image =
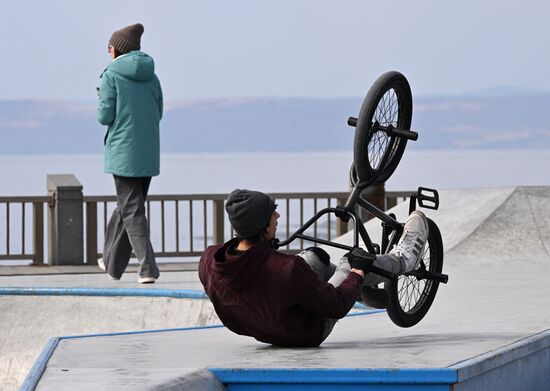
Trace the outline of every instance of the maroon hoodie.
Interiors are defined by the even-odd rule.
[[[320,280],[303,259],[297,256],[287,255],[274,250],[266,243],[258,244],[240,255],[232,255],[228,249],[237,245],[238,241],[234,239],[222,245],[210,246],[201,257],[199,268],[199,277],[220,319],[227,328],[238,334],[251,336],[259,341],[276,345],[313,347],[320,345],[325,337],[324,332],[325,318],[343,318],[352,307],[359,293],[363,278],[355,273],[350,273],[347,279],[337,288]]]

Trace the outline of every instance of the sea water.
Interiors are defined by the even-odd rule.
[[[247,188],[270,192],[306,192],[347,191],[349,187],[349,169],[353,159],[351,152],[254,153],[211,154],[163,154],[161,158],[161,175],[154,178],[151,184],[150,194],[182,194],[227,193],[236,188]],[[412,190],[420,186],[440,188],[494,187],[524,185],[550,185],[550,150],[508,150],[504,151],[484,150],[436,150],[432,151],[406,151],[397,170],[386,183],[386,190]],[[84,195],[105,195],[114,194],[114,184],[111,176],[103,173],[103,159],[101,155],[18,155],[14,156],[0,156],[0,196],[17,195],[46,195],[46,174],[74,174],[82,184]]]
[[[266,192],[340,192],[349,190],[349,169],[353,159],[351,152],[260,153],[231,154],[163,154],[161,160],[161,175],[153,179],[149,194],[205,194],[228,193],[235,188],[257,189]],[[411,191],[420,186],[440,189],[529,185],[550,186],[550,150],[469,151],[459,150],[407,151],[395,173],[386,183],[386,190]],[[113,177],[103,173],[103,159],[101,155],[29,155],[25,156],[0,156],[0,196],[37,196],[46,194],[46,178],[48,174],[74,174],[83,186],[84,195],[114,195]],[[19,237],[20,227],[17,205],[12,205],[10,212],[11,251],[18,251],[21,246]],[[0,253],[5,253],[6,223],[6,206],[0,204]],[[153,245],[158,250],[160,246],[160,222],[151,219],[151,234]],[[167,232],[174,232],[171,207],[167,205]],[[201,228],[197,228],[194,237],[196,248],[204,244]],[[102,243],[103,221],[102,217],[98,221],[99,242]],[[202,212],[197,210],[195,216],[197,227],[201,226]],[[29,209],[25,217],[27,228],[31,227],[31,214]],[[168,234],[167,247],[174,247],[175,238]],[[180,232],[180,243],[189,242],[185,232]],[[27,248],[32,247],[30,231],[25,240]],[[299,226],[299,218],[291,222],[292,231]],[[114,208],[114,203],[108,206],[108,216]],[[152,215],[159,215],[158,211],[152,209]],[[0,263],[14,264],[14,260]],[[185,213],[183,205],[179,213]],[[313,208],[308,212],[313,216]],[[304,215],[305,220],[312,216]],[[182,216],[181,221],[188,220]]]

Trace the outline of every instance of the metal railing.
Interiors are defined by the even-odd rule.
[[[44,204],[50,204],[53,198],[49,196],[37,196],[27,197],[17,196],[15,197],[0,197],[0,260],[15,260],[28,259],[32,260],[33,264],[44,264]],[[2,221],[5,221],[2,228]],[[27,213],[30,209],[30,215]]]
[[[146,208],[153,246],[157,257],[178,257],[182,258],[199,256],[209,245],[223,243],[234,235],[224,210],[224,204],[227,194],[195,194],[193,195],[151,195],[147,197]],[[51,196],[33,197],[16,197],[0,197],[0,260],[15,260],[30,259],[35,264],[44,264],[44,245],[51,245],[52,236],[45,242],[44,204],[52,205],[56,198]],[[323,193],[270,193],[277,203],[280,216],[278,234],[281,238],[287,237],[319,210],[325,207],[345,204],[348,192],[325,192]],[[101,249],[105,230],[112,212],[116,206],[116,196],[83,196],[83,202],[85,207],[83,212],[85,260],[89,264],[95,264],[101,255]],[[347,232],[347,224],[328,214],[310,228],[310,234],[330,240]],[[384,192],[382,208],[387,209],[397,204],[398,199],[406,199],[411,192]],[[282,249],[288,252],[299,252],[305,245],[301,239]]]

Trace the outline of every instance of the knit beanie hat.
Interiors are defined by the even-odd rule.
[[[109,42],[116,50],[122,54],[124,54],[134,50],[139,50],[141,46],[140,45],[141,36],[144,32],[144,28],[142,24],[138,23],[123,28],[114,32],[110,38]]]
[[[226,203],[225,208],[232,226],[239,238],[250,238],[262,233],[269,224],[272,215],[276,208],[276,205],[271,197],[261,192],[242,189],[236,189],[230,193]]]

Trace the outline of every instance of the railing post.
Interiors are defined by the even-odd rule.
[[[82,186],[74,175],[69,174],[67,175],[47,175],[47,184],[48,192],[53,198],[53,204],[49,208],[48,218],[49,240],[49,258],[48,263],[51,265],[80,265],[84,263],[83,238],[83,201]]]
[[[33,265],[40,265],[44,263],[44,239],[43,202],[33,202],[33,260]]]
[[[397,197],[387,197],[386,200],[386,210],[388,210],[396,206],[397,204]]]
[[[386,210],[385,199],[385,183],[380,183],[371,186],[364,190],[362,194],[368,202],[372,204],[384,212]],[[368,219],[373,218],[370,216],[368,216]],[[362,219],[365,221],[367,219]]]
[[[345,234],[345,233],[349,231],[349,229],[348,222],[345,222],[339,218],[336,218],[336,237],[338,237]],[[337,198],[337,205],[340,206],[344,206],[346,202],[347,198]]]
[[[86,264],[97,265],[98,254],[97,247],[97,202],[89,201],[86,204]]]
[[[224,200],[213,200],[213,244],[224,244]]]

